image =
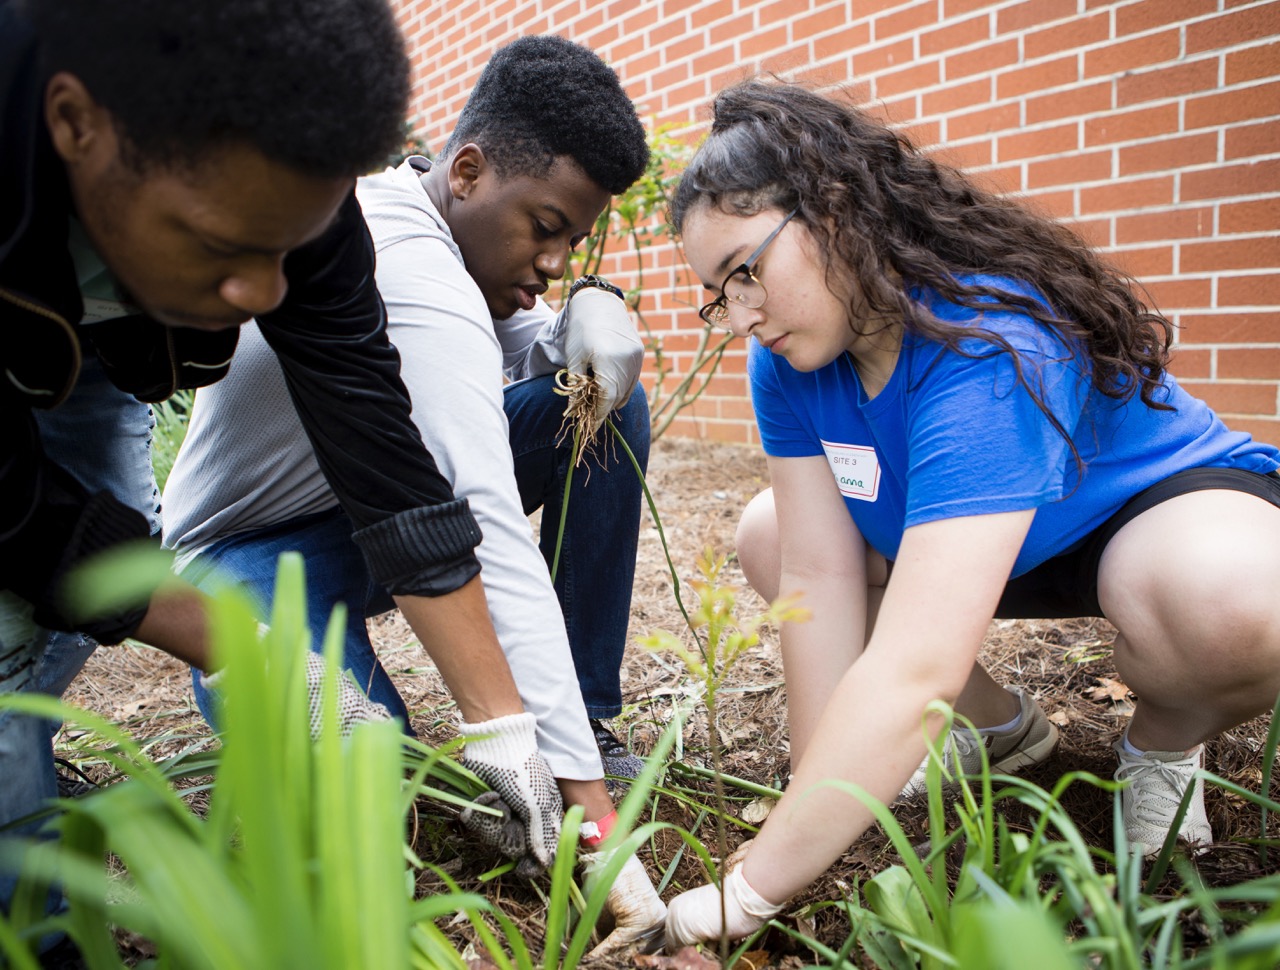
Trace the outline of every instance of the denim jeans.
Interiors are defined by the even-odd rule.
[[[111,385],[95,358],[86,356],[78,382],[69,398],[58,408],[36,414],[41,440],[47,455],[77,478],[91,493],[105,490],[148,516],[153,533],[159,531],[158,493],[151,467],[151,434],[155,423],[151,408]],[[29,620],[30,605],[10,593],[0,591],[0,692],[31,691],[60,696],[96,647],[96,642],[82,634],[43,631]],[[0,827],[37,811],[46,800],[57,795],[50,737],[59,725],[37,718],[0,713]],[[0,909],[6,908],[13,889],[13,880],[0,873]],[[29,832],[34,828],[28,825],[18,831]]]
[[[625,646],[635,565],[642,491],[638,477],[618,445],[602,445],[596,454],[573,471],[570,500],[555,587],[563,611],[577,677],[590,717],[611,717],[621,712],[620,666]],[[394,606],[389,596],[371,579],[362,556],[351,538],[352,524],[340,510],[335,509],[272,527],[234,535],[211,545],[183,575],[198,586],[211,589],[219,577],[244,584],[267,610],[278,557],[285,550],[303,554],[313,649],[319,650],[332,606],[339,601],[349,606],[343,662],[373,700],[385,705],[407,725],[409,720],[404,702],[383,669],[368,638],[364,620]],[[571,436],[560,437],[565,399],[555,393],[552,376],[508,384],[503,393],[518,488],[526,514],[543,506],[540,546],[549,568],[554,554],[559,516],[572,447]],[[644,470],[650,449],[648,406],[641,388],[612,418]],[[197,671],[193,671],[196,697],[203,713],[213,724],[214,704]]]

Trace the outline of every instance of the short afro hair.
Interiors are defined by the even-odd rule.
[[[403,143],[410,65],[388,0],[24,0],[20,8],[40,38],[45,71],[73,73],[112,115],[134,167],[195,165],[212,148],[234,143],[250,144],[274,161],[324,177],[356,176],[372,170]]]
[[[447,158],[467,143],[477,143],[503,178],[519,174],[544,177],[558,157],[570,156],[597,185],[614,195],[623,192],[645,172],[649,154],[645,131],[615,72],[593,51],[557,36],[527,36],[498,50],[484,69],[465,106],[442,155]]]

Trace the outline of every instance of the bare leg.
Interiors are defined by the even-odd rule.
[[[1146,512],[1126,525],[1107,546],[1099,568],[1099,599],[1107,616],[1120,630],[1114,649],[1118,671],[1139,698],[1129,730],[1130,742],[1142,750],[1189,751],[1203,741],[1273,707],[1280,684],[1280,509],[1250,494],[1224,490],[1207,490],[1181,495]]]

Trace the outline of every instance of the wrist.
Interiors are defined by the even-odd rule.
[[[586,821],[581,824],[579,831],[580,840],[585,847],[595,849],[605,842],[612,833],[618,822],[617,810],[611,810],[608,814],[594,821]]]
[[[571,299],[584,288],[596,288],[612,293],[621,300],[626,301],[622,290],[604,278],[596,274],[585,274],[574,281],[569,290],[567,301]]]

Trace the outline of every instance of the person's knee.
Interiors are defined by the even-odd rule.
[[[766,600],[772,602],[779,595],[780,575],[780,541],[772,489],[766,489],[751,500],[743,511],[736,533],[736,546],[737,558],[749,584]]]

